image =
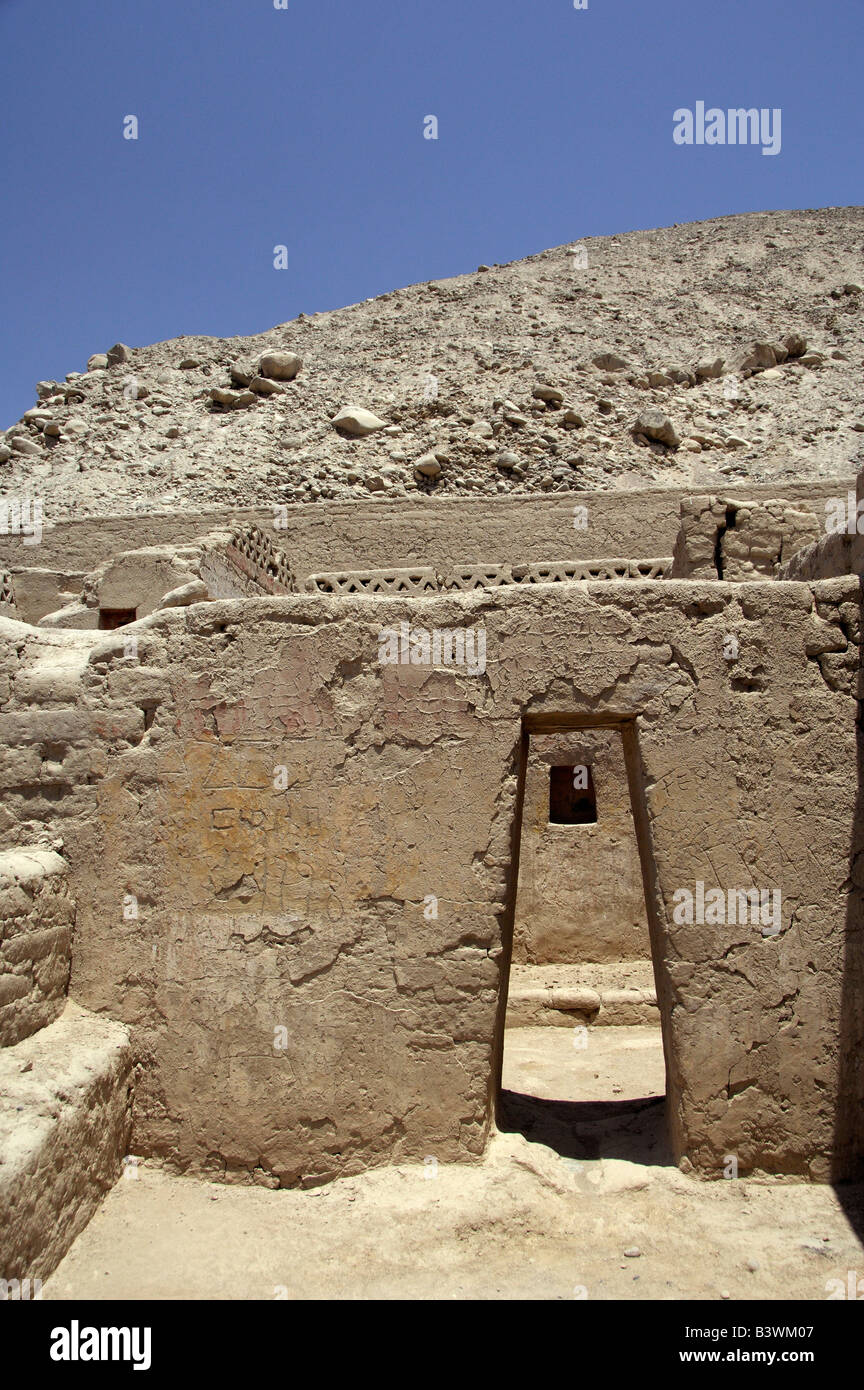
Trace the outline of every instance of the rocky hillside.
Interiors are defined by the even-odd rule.
[[[131,350],[119,344],[61,382],[38,382],[36,405],[0,439],[0,469],[6,495],[42,496],[46,520],[200,504],[252,505],[423,491],[449,494],[553,491],[685,484],[700,488],[748,478],[763,482],[850,475],[864,460],[862,373],[864,365],[864,208],[761,213],[594,239],[460,277],[411,286],[340,310],[306,316],[251,338],[185,337]]]

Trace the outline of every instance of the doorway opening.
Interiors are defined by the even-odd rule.
[[[98,625],[100,630],[115,630],[120,627],[136,621],[137,609],[122,609],[100,608]]]
[[[498,1128],[518,1131],[575,1159],[625,1158],[642,1162],[671,1162],[665,1119],[666,1067],[648,910],[653,866],[634,719],[592,724],[559,716],[529,720],[523,729],[517,864],[508,988],[501,1037],[501,1074],[498,1107]]]

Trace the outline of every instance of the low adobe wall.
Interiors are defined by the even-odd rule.
[[[114,517],[69,519],[54,523],[46,516],[39,546],[25,545],[22,535],[0,535],[0,565],[10,568],[42,567],[67,573],[92,571],[112,556],[138,547],[187,544],[209,531],[239,524],[257,524],[286,552],[301,584],[312,572],[426,565],[441,569],[464,563],[524,563],[612,556],[640,557],[671,555],[679,529],[681,501],[695,491],[692,487],[629,491],[575,491],[547,496],[382,498],[377,500],[296,504],[241,508],[186,509]],[[814,480],[782,487],[782,496],[824,516],[824,499],[843,493],[853,480]],[[723,491],[729,501],[776,498],[779,484],[743,484]],[[575,527],[574,507],[587,509]],[[273,527],[277,509],[281,526]]]
[[[10,1047],[0,1047],[0,1300],[5,1296],[4,1280],[44,1281],[50,1275],[118,1178],[124,1157],[128,1154],[134,1084],[133,1056],[127,1029],[116,1021],[96,1017],[69,1001],[59,1018]]]
[[[66,886],[67,865],[61,857],[50,849],[29,847],[24,850],[0,852],[0,1046],[12,1045],[54,1021],[65,1007],[75,906]]]
[[[849,574],[860,575],[864,572],[864,469],[857,473],[855,487],[836,491],[832,506],[826,509],[825,532],[815,542],[799,551],[780,569],[779,578],[808,581]]]
[[[270,1184],[311,1183],[403,1157],[471,1158],[484,1150],[496,1087],[517,868],[524,726],[550,733],[566,723],[614,723],[623,730],[641,845],[666,1050],[673,1143],[700,1171],[719,1177],[730,1153],[748,1169],[826,1176],[853,1173],[862,1149],[862,943],[858,897],[848,898],[856,807],[857,581],[816,584],[632,583],[521,587],[423,600],[299,597],[225,602],[160,613],[116,634],[45,634],[6,622],[7,718],[24,740],[30,721],[72,714],[93,738],[86,783],[78,777],[62,832],[79,907],[70,992],[80,1004],[128,1023],[147,1068],[137,1103],[133,1148],[186,1168]],[[485,632],[485,669],[380,663],[383,630],[405,624]],[[779,890],[778,931],[748,922],[676,921],[681,890]],[[33,813],[34,801],[9,789],[10,815]]]

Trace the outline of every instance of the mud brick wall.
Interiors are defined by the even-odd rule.
[[[14,596],[14,611],[8,615],[29,623],[36,623],[44,615],[55,611],[69,602],[81,592],[83,573],[66,573],[49,569],[25,568],[14,571],[10,577]]]
[[[842,575],[864,573],[864,470],[858,472],[855,488],[844,489],[840,485],[834,491],[831,507],[824,513],[825,531],[818,540],[800,550],[781,568],[778,578],[807,581]],[[832,521],[836,524],[838,500],[842,503],[846,514],[846,526],[840,530],[828,529],[829,510]]]
[[[57,1019],[65,1004],[70,967],[71,942],[76,909],[68,887],[66,863],[56,852],[37,848],[0,853],[0,1047],[14,1044]]]
[[[63,820],[64,851],[79,907],[70,991],[79,1004],[128,1023],[144,1069],[132,1147],[183,1168],[270,1185],[313,1182],[405,1157],[471,1158],[483,1152],[495,1097],[514,907],[525,728],[553,734],[564,721],[622,727],[648,891],[647,904],[667,1060],[672,1136],[679,1155],[715,1178],[733,1152],[743,1173],[757,1168],[821,1178],[852,1173],[861,1155],[864,1103],[856,719],[858,711],[857,580],[814,584],[665,582],[513,587],[435,597],[301,597],[228,601],[157,613],[137,624],[138,662],[124,659],[124,632],[44,634],[7,621],[1,627],[18,668],[3,718],[42,699],[41,717],[79,717],[92,732],[90,779],[75,789],[82,813]],[[484,628],[486,671],[378,664],[380,631],[404,622],[429,628]],[[768,937],[752,924],[678,924],[673,915],[679,888],[781,889],[781,931]]]
[[[859,552],[855,536],[842,532],[830,534],[803,548],[781,567],[778,578],[802,581],[808,581],[855,573],[860,570],[862,557]]]
[[[119,1177],[123,1157],[129,1153],[135,1070],[127,1028],[106,1018],[97,1018],[69,1001],[58,1019],[20,1042],[14,1049],[0,1049],[0,1256],[3,1279],[47,1279]]]
[[[776,576],[782,564],[804,547],[819,539],[823,515],[818,508],[818,498],[809,502],[772,499],[743,501],[733,495],[707,496],[684,498],[681,503],[681,525],[675,544],[671,577],[700,579],[717,577],[728,580],[743,580]]]
[[[24,547],[21,536],[0,536],[0,564],[17,570],[37,566],[65,572],[91,572],[110,556],[141,547],[188,543],[216,528],[257,524],[287,556],[300,589],[309,574],[324,571],[429,565],[440,570],[466,564],[533,563],[616,555],[634,559],[671,554],[679,528],[681,499],[693,490],[656,488],[642,492],[588,491],[548,497],[458,498],[419,497],[289,505],[284,510],[285,527],[274,528],[274,508],[193,510],[52,522],[48,515],[39,547]],[[784,496],[793,504],[824,517],[824,499],[855,485],[853,479],[785,485]],[[741,485],[723,494],[731,500],[772,499],[777,485]],[[574,506],[587,508],[587,528],[574,529]]]

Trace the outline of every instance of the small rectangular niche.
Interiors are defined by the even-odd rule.
[[[565,825],[597,824],[596,796],[591,766],[550,766],[549,823]]]
[[[113,630],[136,621],[137,609],[121,609],[99,608],[99,630]]]

